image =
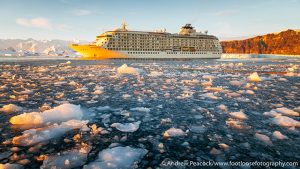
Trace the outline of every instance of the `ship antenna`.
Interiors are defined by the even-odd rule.
[[[126,28],[128,25],[124,19],[122,23],[122,29],[124,30],[128,30]]]

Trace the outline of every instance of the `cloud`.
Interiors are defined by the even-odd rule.
[[[17,18],[16,21],[17,24],[23,26],[27,27],[31,27],[47,29],[52,29],[53,26],[52,25],[47,19],[41,17],[37,17],[37,18],[28,19],[24,18]]]
[[[215,13],[214,14],[214,15],[219,16],[228,16],[237,14],[239,12],[236,10],[223,10],[219,11]]]
[[[91,13],[91,11],[82,9],[78,9],[80,10],[74,10],[73,13],[78,16],[84,16],[92,14]]]

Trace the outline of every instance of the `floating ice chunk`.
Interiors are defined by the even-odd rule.
[[[38,112],[24,113],[20,115],[15,116],[10,119],[11,124],[46,124],[50,122],[52,123],[56,123],[65,121],[73,119],[81,119],[83,115],[83,113],[81,109],[80,110],[80,105],[66,104],[62,104],[62,105],[55,107],[54,108],[40,113]]]
[[[191,79],[193,80],[182,80],[181,83],[186,84],[195,84],[200,82],[196,79]]]
[[[273,133],[273,137],[280,140],[287,139],[288,139],[288,137],[284,135],[279,131],[274,131]]]
[[[122,98],[127,99],[131,97],[132,96],[128,94],[124,94],[123,93]]]
[[[131,169],[136,167],[134,167],[148,152],[148,150],[139,148],[132,148],[128,146],[126,147],[118,147],[110,148],[103,150],[98,154],[98,158],[95,161],[88,164],[83,167],[83,169],[110,169],[114,168]]]
[[[281,116],[281,114],[273,110],[269,111],[271,112],[264,112],[263,115],[272,117]]]
[[[227,106],[226,106],[222,104],[217,107],[217,108],[223,111],[227,111]]]
[[[35,71],[43,73],[49,71],[49,69],[45,67],[40,67]]]
[[[129,117],[131,113],[129,111],[123,110],[120,112],[120,115],[127,117]]]
[[[43,142],[59,137],[63,135],[67,132],[76,129],[80,129],[84,127],[85,127],[88,122],[89,121],[83,121],[73,120],[69,120],[71,121],[64,122],[60,125],[55,124],[47,127],[42,128],[34,129],[27,130],[23,132],[23,135],[17,136],[13,138],[13,144],[24,146],[27,146],[42,142]]]
[[[229,113],[231,117],[232,115],[232,117],[240,120],[244,120],[248,118],[246,114],[245,113],[240,111],[241,112],[233,112]]]
[[[181,129],[177,129],[173,127],[174,128],[171,128],[164,132],[163,137],[167,138],[171,137],[184,136],[187,134],[182,130]]]
[[[97,127],[97,126],[98,125],[94,124],[90,126],[92,130],[92,134],[97,135],[95,134],[101,133],[101,131],[105,130],[101,127]]]
[[[207,98],[209,98],[215,100],[219,99],[219,97],[215,96],[214,93],[204,93],[206,94],[202,94],[201,96]]]
[[[136,121],[138,122],[128,123],[123,123],[125,124],[119,123],[114,123],[110,126],[113,127],[114,127],[120,131],[125,132],[134,132],[138,130],[140,125],[141,121]]]
[[[212,86],[213,84],[211,79],[209,79],[209,81],[202,82],[201,85],[203,86],[207,86],[205,87],[209,86]]]
[[[129,110],[133,111],[137,111],[147,113],[151,112],[150,111],[150,109],[145,107],[135,107],[137,108],[132,108]]]
[[[248,76],[247,79],[248,81],[253,82],[260,82],[261,80],[261,79],[257,73],[258,72],[254,72]]]
[[[79,84],[74,81],[72,81],[68,83],[69,85],[74,86],[75,86]]]
[[[229,85],[235,86],[239,86],[243,85],[243,82],[235,80],[228,82],[231,84]]]
[[[23,110],[23,108],[13,104],[7,104],[9,105],[4,105],[0,110],[0,112],[4,112],[8,113],[13,112],[18,112]]]
[[[210,150],[210,154],[213,155],[218,155],[222,153],[221,151],[215,148],[213,148]]]
[[[268,136],[264,135],[265,134],[256,133],[255,136],[255,138],[263,142],[268,145],[272,145],[272,142]]]
[[[226,121],[226,125],[228,125],[228,127],[239,130],[246,130],[251,128],[251,127],[245,124],[241,121],[236,120],[232,119],[229,119]]]
[[[272,121],[276,124],[283,127],[300,127],[300,122],[293,119],[289,117],[285,116],[277,116],[273,118]]]
[[[231,98],[232,97],[240,97],[242,95],[236,92],[229,92],[231,93],[227,93],[226,95]]]
[[[211,86],[207,87],[206,86],[205,90],[216,92],[221,92],[225,90],[221,87],[209,87]]]
[[[205,79],[214,79],[215,77],[216,76],[208,75],[203,75],[202,78]]]
[[[279,78],[278,81],[286,81],[284,82],[289,81],[285,78]]]
[[[84,144],[83,143],[80,147],[60,153],[58,154],[60,155],[46,156],[41,167],[39,168],[44,169],[54,169],[52,168],[61,169],[69,169],[79,167],[85,164],[89,151],[90,153],[91,147],[91,146]]]
[[[166,119],[161,119],[160,125],[161,124],[171,123],[173,121],[169,118],[164,118]]]
[[[98,89],[93,92],[92,93],[92,94],[97,95],[99,95],[103,93],[103,91],[99,89]]]
[[[96,110],[101,111],[109,111],[113,109],[109,106],[100,106],[96,108]]]
[[[66,81],[58,81],[54,83],[54,85],[59,86],[64,84],[68,84],[67,83]]]
[[[253,90],[246,90],[246,92],[244,93],[252,95],[255,94]]]
[[[4,164],[0,164],[0,169],[23,169],[24,167],[22,165],[18,164],[13,164],[8,163]]]
[[[117,73],[120,74],[132,74],[137,75],[143,72],[143,70],[141,69],[136,68],[132,67],[128,67],[127,64],[123,64],[123,65],[117,68]]]
[[[297,112],[284,107],[280,108],[275,109],[276,112],[286,115],[293,116],[299,116],[299,113]]]
[[[227,150],[229,147],[230,146],[224,143],[219,143],[221,144],[218,144],[220,148],[225,149],[223,150]]]

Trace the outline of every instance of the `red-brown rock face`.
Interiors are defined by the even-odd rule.
[[[223,49],[223,53],[242,53],[263,54],[279,54],[296,55],[300,55],[300,31],[288,30],[284,31],[277,34],[269,34],[261,36],[254,37],[249,39],[232,41],[225,41],[221,42],[222,47]]]

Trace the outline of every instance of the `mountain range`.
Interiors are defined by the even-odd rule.
[[[75,54],[73,50],[68,47],[69,44],[74,43],[74,41],[56,40],[48,40],[20,39],[0,39],[0,55],[11,56],[67,56]]]
[[[272,33],[243,40],[223,41],[221,43],[223,49],[223,53],[235,53],[258,54],[271,54],[294,55],[300,55],[300,30],[295,30],[290,29],[277,33]]]

